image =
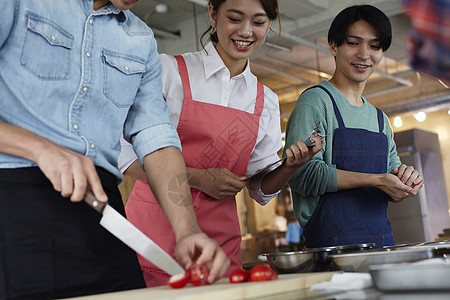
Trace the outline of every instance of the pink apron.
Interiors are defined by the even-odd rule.
[[[259,128],[259,120],[264,104],[264,86],[258,82],[257,91],[257,96],[254,114],[235,109],[193,100],[186,65],[182,56],[176,56],[184,90],[183,104],[177,129],[182,145],[182,153],[187,167],[200,169],[217,168],[226,168],[240,176],[245,174],[251,154],[254,148]],[[219,200],[214,199],[206,194],[195,189],[191,188],[191,192],[195,210],[200,228],[211,238],[215,239],[225,252],[232,263],[224,276],[229,276],[234,268],[242,266],[240,245],[241,237],[235,197]],[[126,205],[126,212],[128,219],[164,249],[173,256],[176,243],[173,231],[168,220],[159,206],[148,185],[142,181],[137,181]],[[141,266],[147,286],[157,286],[166,284],[170,276],[162,271],[142,257],[138,255]]]

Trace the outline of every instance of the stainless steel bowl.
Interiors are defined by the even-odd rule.
[[[328,270],[331,260],[329,256],[334,253],[336,253],[336,250],[331,248],[323,248],[319,249],[307,250],[303,251],[289,252],[271,253],[263,254],[267,259],[268,264],[278,273],[298,273],[315,272]]]
[[[335,249],[337,254],[349,253],[363,251],[371,249],[375,246],[375,243],[365,243],[361,244],[354,244],[346,245],[332,246],[320,248],[309,248],[305,250],[310,250],[315,251],[323,249]]]
[[[438,257],[441,257],[450,251],[450,248],[441,248],[437,249],[430,247],[408,247],[406,248],[380,249],[374,249],[356,253],[338,254],[331,255],[332,260],[342,271],[365,272],[369,271],[369,266],[383,264],[400,263],[409,262]]]

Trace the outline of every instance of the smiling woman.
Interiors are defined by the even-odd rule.
[[[201,36],[203,37],[212,29],[211,41],[216,43],[216,49],[219,54],[226,65],[234,67],[230,71],[232,77],[240,73],[244,70],[248,57],[261,47],[264,42],[271,25],[273,19],[277,16],[276,11],[272,11],[266,12],[264,7],[260,1],[246,1],[242,3],[238,0],[217,1],[211,1],[209,8],[209,12],[211,27]]]
[[[210,40],[201,51],[174,56],[161,54],[163,70],[163,94],[170,111],[171,122],[177,129],[182,145],[182,152],[187,168],[195,210],[201,228],[224,249],[231,262],[226,277],[234,269],[242,267],[241,256],[241,235],[237,213],[235,195],[246,185],[252,198],[262,205],[267,204],[286,183],[289,177],[306,161],[310,160],[321,148],[320,139],[315,138],[316,146],[309,149],[303,142],[294,143],[283,164],[279,162],[258,176],[247,181],[245,175],[252,174],[269,164],[279,161],[277,153],[281,146],[280,116],[277,96],[269,89],[258,82],[249,65],[249,58],[264,42],[273,20],[278,17],[278,4],[276,0],[211,0],[209,4],[209,17],[211,25],[202,37],[209,35]],[[146,183],[137,181],[127,203],[127,217],[169,253],[175,253],[175,240],[168,223]],[[126,174],[140,179],[141,170],[130,147],[124,147],[120,164]],[[148,286],[167,284],[168,277],[142,258],[141,266]]]

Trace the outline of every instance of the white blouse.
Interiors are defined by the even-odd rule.
[[[219,105],[253,113],[255,108],[257,89],[257,78],[251,72],[248,61],[245,70],[240,74],[230,79],[230,74],[212,43],[208,43],[204,50],[183,54],[187,66],[191,87],[193,100]],[[250,175],[279,159],[277,152],[282,146],[281,139],[279,104],[277,95],[264,85],[264,108],[260,117],[259,130],[255,146],[250,157],[246,175]],[[183,102],[184,92],[176,60],[172,55],[161,54],[163,91],[163,96],[168,105],[172,124],[177,128]],[[263,175],[250,180],[247,186],[250,196],[262,205],[267,204],[276,194],[265,195],[261,190],[261,181]],[[137,159],[131,145],[122,139],[122,149],[119,159],[119,170],[123,173],[133,161]],[[277,167],[275,166],[267,172]]]

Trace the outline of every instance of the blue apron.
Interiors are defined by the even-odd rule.
[[[327,193],[321,196],[312,216],[304,228],[304,233],[306,240],[306,247],[311,248],[366,243],[375,243],[375,247],[381,247],[395,244],[390,223],[387,218],[388,195],[377,188],[363,187]],[[313,86],[323,89],[331,97],[339,127],[335,131],[333,145],[332,164],[336,165],[337,169],[356,172],[378,174],[387,173],[388,144],[387,137],[383,132],[384,120],[382,112],[377,108],[379,132],[373,132],[363,129],[346,128],[339,110],[333,97],[327,89],[321,86]]]

